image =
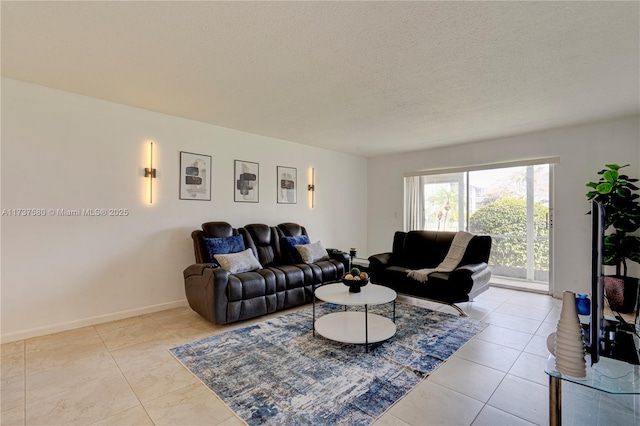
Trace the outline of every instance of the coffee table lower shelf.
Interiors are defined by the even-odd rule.
[[[346,311],[333,313],[322,316],[315,321],[315,331],[325,338],[344,343],[365,344],[378,342],[386,340],[395,335],[396,331],[396,326],[394,322],[389,319],[379,315],[360,311]],[[367,328],[365,333],[365,323]]]

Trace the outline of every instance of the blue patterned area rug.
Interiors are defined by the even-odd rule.
[[[475,320],[433,311],[397,302],[396,307],[397,334],[387,341],[369,345],[369,353],[365,352],[364,345],[345,344],[312,335],[312,311],[310,307],[244,328],[227,332],[172,349],[174,356],[218,396],[241,418],[251,425],[367,425],[371,423],[419,383],[464,344],[488,325]],[[316,305],[316,316],[343,309],[334,304]],[[392,315],[391,304],[370,310],[388,317]]]

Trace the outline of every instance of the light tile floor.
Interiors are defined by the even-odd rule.
[[[232,329],[247,326],[248,322],[226,326],[215,326],[185,307],[1,345],[0,425],[235,425],[244,424],[220,400],[195,378],[168,352],[169,348]],[[548,425],[548,379],[543,370],[547,359],[546,336],[554,331],[560,311],[561,301],[542,295],[492,287],[472,302],[459,305],[473,318],[491,323],[487,328],[464,346],[437,370],[383,415],[374,425]],[[640,425],[640,398],[631,396],[613,396],[563,382],[564,425]],[[401,296],[402,301],[455,314],[453,308]]]

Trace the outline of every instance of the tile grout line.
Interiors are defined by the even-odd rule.
[[[154,422],[141,400],[139,396],[134,390],[129,380],[124,373],[121,366],[112,354],[112,350],[107,346],[102,334],[97,329],[95,326],[90,326],[98,336],[100,340],[109,354],[112,360],[116,365],[122,376],[127,382],[131,390],[135,395],[138,402],[142,407],[150,421],[154,424]],[[26,349],[27,343],[25,339],[21,342],[23,343],[22,356],[24,365],[23,374],[24,383],[25,383],[23,391],[24,399],[23,409],[24,417],[24,423],[27,424],[27,402],[26,398],[27,394],[27,364]],[[513,363],[507,372],[504,372],[504,377],[499,382],[496,388],[483,404],[480,412],[476,415],[471,423],[476,420],[481,411],[488,405],[497,410],[501,411],[519,418],[521,417],[507,412],[491,405],[488,402],[495,393],[497,389],[503,382],[505,377],[510,376],[509,372],[513,369]],[[494,309],[487,309],[488,313],[484,317],[476,320],[485,321],[486,317],[496,312],[501,307],[509,303],[514,295],[510,295],[506,300],[498,301],[486,299],[497,305]],[[174,331],[163,325],[161,321],[151,315],[150,317],[153,318],[155,324],[159,325],[161,329],[165,331],[168,335],[180,339],[184,339]],[[535,332],[532,334],[527,332],[530,336],[523,349],[518,350],[519,354],[516,360],[520,358],[525,351],[526,346],[531,343],[532,339],[537,336]],[[540,384],[540,383],[531,381],[531,380],[517,376],[510,375],[533,383]],[[542,320],[538,329],[544,325],[545,321]],[[499,346],[508,347],[494,342],[490,342]],[[466,360],[476,364],[483,365],[471,360]],[[135,407],[131,407],[121,411],[120,413],[130,409]],[[556,307],[549,308],[549,313],[555,308]],[[107,418],[117,415],[119,413],[115,413]],[[479,338],[476,340],[485,341],[485,340]],[[114,350],[118,350],[123,348],[115,348]],[[446,307],[440,309],[445,312],[444,310]],[[494,326],[499,327],[501,326],[493,324]],[[484,366],[485,367],[493,369],[492,367]],[[106,419],[102,419],[97,421],[102,421]],[[449,389],[455,392],[453,389]],[[476,398],[468,397],[474,399]]]
[[[144,404],[140,399],[139,395],[134,390],[129,380],[125,374],[122,370],[121,366],[115,358],[103,339],[99,332],[96,330],[100,338],[103,342],[109,354],[116,365],[118,369],[129,386],[148,418],[154,425],[156,424],[151,415],[147,410]],[[178,335],[172,330],[166,327],[152,315],[150,315],[154,322],[159,326],[173,338],[182,339],[182,337]],[[167,392],[169,393],[161,395],[153,399],[155,400],[160,398],[172,392]],[[192,385],[187,385],[185,386],[175,390],[183,389]],[[114,349],[115,350],[119,350],[124,348],[127,346]],[[121,412],[127,411],[129,409],[122,410]],[[98,421],[105,420],[103,419]]]
[[[524,378],[511,374],[510,373],[518,359],[520,358],[525,351],[526,347],[530,344],[534,337],[539,335],[536,334],[538,331],[545,323],[546,318],[550,315],[553,310],[557,308],[555,303],[548,311],[547,316],[543,319],[538,327],[522,350],[519,351],[520,353],[518,357],[514,363],[509,369],[494,392],[493,392],[486,405],[488,405],[493,408],[497,410],[504,411],[497,407],[492,406],[488,402],[498,388],[502,383],[506,377],[510,376],[518,378],[539,385],[540,383]],[[511,413],[506,413],[528,422],[533,423],[526,419],[525,419],[518,415]],[[507,299],[496,308],[493,312],[508,302],[509,299]],[[548,384],[544,385],[541,385],[548,389]],[[553,297],[550,294],[549,297]]]
[[[531,423],[526,419],[514,414],[505,411],[499,408],[493,406],[489,404],[489,402],[500,386],[509,375],[509,371],[510,372],[517,361],[524,352],[527,346],[535,336],[535,333],[531,335],[528,341],[524,346],[522,350],[519,350],[519,354],[514,362],[505,373],[505,374],[500,381],[494,390],[488,398],[486,403],[484,403],[483,407],[478,414],[474,419],[474,422],[487,405],[495,409],[528,422]],[[512,296],[501,303],[486,316],[488,316],[495,312],[502,306],[507,303]],[[494,342],[489,342],[495,344],[499,346],[508,347]],[[544,323],[543,319],[539,327]],[[479,336],[474,336],[475,339]],[[474,362],[473,360],[469,362]],[[526,378],[522,380],[527,380]],[[485,340],[481,339],[477,339],[480,340]]]
[[[23,340],[23,361],[24,365],[23,372],[24,387],[23,392],[24,399],[23,406],[23,415],[24,425],[27,426],[27,370],[26,347],[26,340]]]
[[[489,402],[491,398],[509,374],[513,366],[524,352],[524,348],[522,350],[518,350],[519,352],[518,356],[512,365],[510,366],[508,371],[504,372],[504,376],[502,377],[492,393],[488,397],[486,402],[484,402],[465,394],[451,388],[445,385],[441,385],[453,392],[455,392],[482,403],[483,405],[478,413],[470,423],[469,426],[471,426],[487,405],[495,409],[518,418],[519,418],[528,422],[529,421],[518,416],[512,414],[493,406],[489,405]],[[507,303],[509,299],[504,300],[497,307],[491,310],[481,319],[478,320],[486,322],[485,319],[493,313],[497,311],[500,307]],[[502,371],[496,369],[476,362],[472,360],[465,360],[479,366],[485,367],[498,372],[502,373]],[[536,335],[533,333],[524,347],[525,347],[531,342],[531,339]],[[479,340],[484,341],[486,340],[480,339],[477,334],[470,341],[477,338]],[[494,342],[488,342],[493,343],[499,346],[508,347]],[[487,324],[491,325],[493,324],[489,323]]]
[[[96,333],[99,337],[112,360],[118,369],[118,370],[135,396],[137,401],[145,412],[150,421],[155,425],[155,423],[147,411],[145,407],[126,376],[122,370],[120,365],[115,358],[101,335],[98,330],[93,327]],[[124,409],[119,412],[105,418],[97,420],[95,423],[102,421],[135,407],[131,407]]]

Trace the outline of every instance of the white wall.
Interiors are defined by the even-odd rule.
[[[358,247],[361,257],[390,249],[393,233],[403,226],[403,175],[406,171],[508,161],[558,155],[562,162],[556,166],[555,205],[555,290],[589,291],[589,223],[584,185],[607,163],[632,164],[628,174],[640,176],[640,121],[637,116],[610,121],[458,146],[369,159],[347,155],[137,109],[2,78],[1,209],[32,208],[128,208],[128,217],[1,217],[1,337],[4,342],[101,322],[184,304],[182,270],[194,260],[190,232],[207,220],[225,220],[238,227],[255,221],[274,225],[289,220],[306,225],[313,240],[320,239],[328,246],[340,248]],[[213,155],[212,201],[178,200],[179,150]],[[233,202],[233,159],[260,162],[260,200],[259,204]],[[278,165],[298,168],[298,205],[277,204],[275,176]],[[147,180],[141,176],[147,159],[148,141],[154,141],[157,172],[153,206],[145,202]],[[310,210],[307,201],[307,172],[312,165],[316,170],[316,209]]]
[[[321,239],[326,246],[348,250],[349,246],[366,247],[366,191],[358,190],[357,182],[366,181],[366,159],[178,118],[2,78],[1,108],[2,116],[2,209],[33,208],[49,209],[124,208],[129,210],[128,217],[2,217],[1,336],[5,342],[185,304],[182,270],[194,260],[190,232],[205,221],[226,220],[236,227],[251,223],[277,224],[288,220],[307,226],[312,241]],[[178,200],[179,150],[213,156],[212,201]],[[233,163],[235,158],[260,163],[260,203],[233,203]],[[277,165],[296,167],[298,172],[298,203],[294,205],[276,204],[276,169]],[[155,166],[158,170],[152,206],[145,200],[148,180],[142,177],[147,161],[149,140],[154,142]],[[306,186],[309,167],[316,169],[316,209],[309,208]]]
[[[445,148],[427,150],[388,157],[370,159],[368,163],[368,201],[369,205],[368,226],[368,252],[372,254],[390,250],[394,231],[403,229],[403,173],[410,171],[466,166],[553,156],[561,156],[561,163],[555,166],[555,246],[555,283],[554,294],[558,295],[561,291],[588,292],[590,288],[590,218],[584,214],[589,208],[585,195],[587,191],[585,183],[599,179],[597,172],[609,163],[632,164],[625,171],[633,177],[640,177],[640,146],[639,117],[635,116],[600,123],[556,129],[502,139],[485,141]],[[638,276],[637,264],[633,269],[634,276]]]

